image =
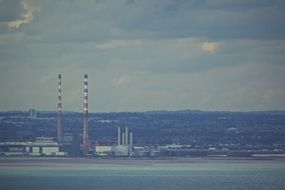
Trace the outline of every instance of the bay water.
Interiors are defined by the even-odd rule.
[[[74,162],[61,160],[58,162],[54,159],[51,163],[49,160],[39,161],[30,161],[28,162],[19,160],[15,162],[0,161],[0,189],[3,190],[60,190],[158,190],[285,190],[285,161],[279,161],[231,160],[190,160],[153,161],[151,160],[144,161],[140,160],[114,160],[103,161],[94,160],[86,162],[82,160]]]

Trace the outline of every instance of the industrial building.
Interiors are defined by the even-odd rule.
[[[29,109],[28,114],[29,112],[29,118],[34,119],[38,118],[37,117],[37,111],[34,109]]]
[[[111,156],[112,154],[112,146],[96,146],[95,149],[95,155],[100,156]]]
[[[0,143],[0,151],[2,155],[20,155],[43,156],[65,156],[67,155],[72,156],[85,155],[108,156],[138,156],[143,157],[150,156],[154,157],[162,155],[162,152],[167,152],[167,155],[184,155],[188,153],[188,151],[182,150],[180,146],[176,145],[167,146],[154,149],[150,147],[134,147],[133,140],[133,133],[129,131],[129,127],[125,127],[123,132],[119,126],[118,128],[117,145],[111,146],[91,146],[89,139],[88,110],[88,75],[84,73],[83,90],[83,121],[82,134],[75,137],[74,134],[68,133],[63,133],[62,126],[62,78],[61,74],[58,74],[58,87],[57,110],[57,127],[56,142],[52,138],[44,137],[36,138],[35,142],[10,142]],[[36,118],[36,110],[29,110],[29,117]]]
[[[119,126],[118,129],[118,142],[116,146],[114,146],[112,151],[114,156],[134,156],[133,141],[133,133],[131,132],[129,132],[128,127],[125,127],[125,132],[121,132],[121,128]]]
[[[65,152],[60,151],[60,145],[55,141],[51,138],[43,137],[38,137],[35,142],[28,142],[30,141],[24,142],[1,142],[0,145],[0,151],[1,155],[6,156],[65,156],[68,154]]]
[[[0,143],[0,151],[1,155],[11,156],[16,155],[46,156],[65,156],[68,154],[74,156],[78,155],[80,145],[77,137],[75,142],[73,134],[62,134],[62,123],[61,119],[62,115],[62,90],[61,86],[62,82],[61,80],[62,78],[61,74],[58,74],[58,86],[57,119],[57,132],[56,141],[49,137],[40,137],[35,139],[35,142],[4,142]],[[87,80],[88,76],[86,73],[84,76],[84,102],[83,106],[84,120],[83,127],[82,150],[83,154],[88,154],[90,149],[89,141],[88,124],[88,89],[87,84],[88,86]],[[37,116],[36,110],[30,108],[29,113],[29,118],[36,118]]]

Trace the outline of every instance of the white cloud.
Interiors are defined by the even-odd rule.
[[[200,45],[200,49],[203,51],[211,53],[215,52],[218,48],[218,43],[214,42],[204,42]]]
[[[96,48],[104,50],[112,49],[117,48],[133,48],[138,47],[140,46],[142,42],[139,40],[114,40],[107,42],[96,45]]]
[[[58,73],[56,71],[52,71],[44,75],[40,78],[40,82],[45,83],[49,82],[50,80],[56,78],[56,77]]]
[[[128,75],[124,75],[120,76],[116,81],[115,79],[115,82],[117,85],[122,85],[129,84],[131,82],[132,78]]]
[[[25,12],[22,14],[21,18],[18,19],[13,21],[8,22],[8,26],[11,28],[17,29],[22,25],[29,23],[33,20],[33,13],[35,8],[28,3],[27,1],[23,0],[22,2],[21,0],[21,5],[23,8]]]

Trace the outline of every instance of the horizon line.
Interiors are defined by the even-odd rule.
[[[241,113],[260,112],[285,112],[285,109],[266,110],[247,110],[249,111],[241,110],[207,110],[191,109],[187,109],[169,110],[164,109],[166,110],[160,109],[162,110],[156,110],[138,111],[105,111],[93,112],[89,112],[90,114],[103,113],[138,113],[157,112],[232,112],[232,113],[236,112]],[[22,110],[0,110],[0,113],[9,112],[29,112],[29,110],[33,109],[37,111],[38,112],[52,112],[57,113],[57,110],[38,110],[34,108],[28,108],[30,109]],[[62,111],[63,115],[65,113],[83,113],[83,111],[77,111],[65,110],[67,111]]]

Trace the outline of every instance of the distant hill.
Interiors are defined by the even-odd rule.
[[[128,127],[134,134],[134,142],[138,145],[154,145],[175,143],[180,144],[189,144],[193,146],[203,147],[227,145],[241,148],[250,146],[275,148],[279,148],[285,146],[285,111],[269,111],[247,112],[207,111],[191,110],[183,110],[179,111],[159,111],[137,112],[89,113],[90,139],[100,144],[112,144],[116,143],[117,133],[117,127]],[[38,112],[36,119],[30,118],[27,112],[17,111],[11,112],[0,112],[0,141],[25,140],[32,140],[36,137],[41,136],[47,136],[56,137],[56,112]],[[78,136],[82,133],[83,120],[82,113],[74,112],[64,112],[62,116],[64,133],[72,133]]]

